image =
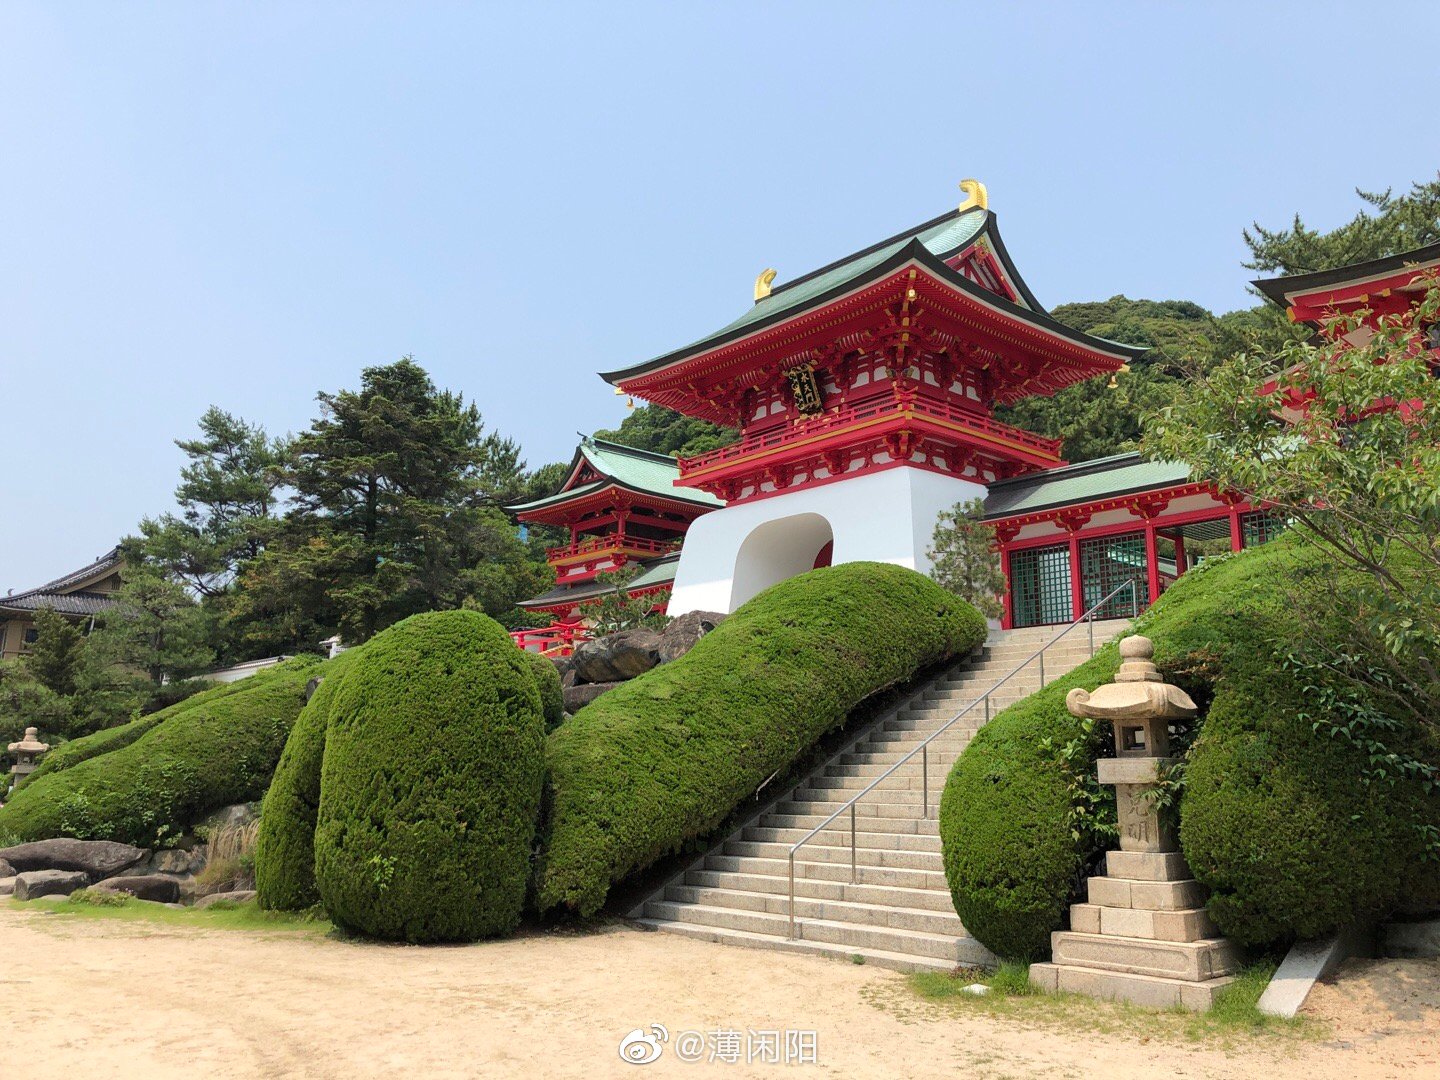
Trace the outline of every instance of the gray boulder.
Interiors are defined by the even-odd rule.
[[[13,877],[17,871],[8,861],[0,858],[0,878]]]
[[[23,902],[48,896],[68,896],[73,892],[88,885],[90,878],[85,872],[52,869],[21,872],[15,879],[14,898]]]
[[[699,640],[722,622],[728,616],[715,612],[692,611],[673,619],[662,632],[658,650],[660,663],[668,663],[687,653]]]
[[[638,627],[597,638],[580,646],[574,653],[575,667],[580,683],[604,683],[628,680],[642,674],[659,664],[660,635],[652,629]]]
[[[21,844],[0,850],[0,860],[6,861],[18,872],[53,870],[84,872],[93,880],[110,877],[140,862],[150,854],[147,850],[111,841],[90,841],[65,838],[58,838]]]
[[[620,682],[609,682],[605,683],[589,683],[568,687],[563,690],[564,707],[566,712],[572,714],[598,697],[620,685]]]
[[[15,886],[15,876],[0,878],[0,897],[13,895]]]
[[[203,909],[222,902],[243,903],[254,899],[256,895],[255,890],[234,890],[232,891],[209,894],[196,900],[194,907],[198,909]]]
[[[128,894],[139,899],[163,903],[177,903],[180,899],[181,893],[180,882],[175,878],[162,875],[148,875],[115,877],[100,882],[94,886],[95,889]]]

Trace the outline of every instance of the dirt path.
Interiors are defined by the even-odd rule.
[[[1406,978],[1350,979],[1318,992],[1318,1010],[1332,1021],[1332,1038],[1310,1042],[1238,1039],[1228,1047],[1028,1027],[1010,1019],[923,1003],[893,973],[842,963],[726,947],[626,929],[586,936],[542,936],[470,947],[425,949],[350,943],[314,937],[69,919],[35,912],[0,910],[0,1010],[6,1030],[5,1073],[33,1080],[118,1077],[306,1078],[712,1076],[952,1077],[1264,1077],[1268,1080],[1440,1075],[1440,965],[1417,965]],[[815,1031],[818,1066],[748,1065],[741,1063],[688,1064],[675,1060],[673,1043],[643,1071],[619,1059],[618,1043],[630,1030],[660,1022],[677,1039],[682,1029]]]

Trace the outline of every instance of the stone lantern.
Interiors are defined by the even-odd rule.
[[[1121,850],[1106,853],[1105,873],[1089,878],[1087,902],[1071,905],[1070,929],[1052,934],[1052,962],[1031,965],[1031,981],[1045,989],[1066,991],[1154,1006],[1208,1010],[1219,990],[1230,983],[1239,958],[1232,944],[1219,936],[1204,908],[1205,891],[1186,865],[1172,828],[1161,823],[1157,802],[1146,795],[1161,779],[1161,768],[1169,762],[1169,723],[1196,717],[1199,709],[1182,689],[1165,683],[1153,662],[1153,645],[1146,637],[1130,636],[1118,645],[1122,662],[1114,681],[1091,692],[1076,688],[1067,695],[1066,706],[1073,715],[1107,721],[1114,725],[1116,756],[1096,762],[1099,782],[1116,787]]]
[[[37,768],[37,759],[49,750],[49,745],[38,741],[38,730],[34,727],[27,727],[20,741],[8,744],[7,750],[16,759],[10,771],[12,775],[12,785],[17,784]]]

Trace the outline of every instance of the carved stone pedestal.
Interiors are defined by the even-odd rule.
[[[1122,850],[1107,853],[1105,874],[1089,879],[1088,902],[1071,905],[1071,929],[1052,934],[1052,962],[1032,965],[1029,976],[1036,986],[1153,1006],[1207,1010],[1240,962],[1233,944],[1220,937],[1204,910],[1204,888],[1191,877],[1172,831],[1161,826],[1156,806],[1145,794],[1159,779],[1161,766],[1168,762],[1168,721],[1193,717],[1197,709],[1182,690],[1163,683],[1151,660],[1153,648],[1147,638],[1131,637],[1121,643],[1122,666],[1115,681],[1092,694],[1076,689],[1066,699],[1072,713],[1114,722],[1118,757],[1098,762],[1099,782],[1116,786]]]

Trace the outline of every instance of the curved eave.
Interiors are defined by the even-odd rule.
[[[787,322],[812,314],[818,309],[885,279],[910,264],[918,266],[940,282],[951,287],[968,300],[1050,335],[1080,346],[1113,361],[1113,366],[1138,358],[1149,350],[1096,337],[1063,324],[1042,310],[1032,310],[1003,298],[972,282],[927,249],[917,238],[891,256],[865,271],[838,284],[802,306],[781,311],[775,315],[629,369],[602,374],[603,379],[629,392],[644,395],[638,381],[748,338],[758,336]]]
[[[1440,242],[1394,255],[1331,269],[1264,279],[1255,279],[1250,283],[1270,300],[1282,308],[1288,308],[1298,300],[1324,290],[1336,291],[1399,274],[1409,267],[1440,263]]]
[[[705,493],[677,486],[675,494],[659,493],[611,479],[607,479],[564,491],[531,503],[505,508],[522,521],[541,524],[553,523],[539,516],[552,517],[551,511],[561,510],[583,502],[613,500],[617,493],[623,493],[638,502],[660,508],[673,507],[682,510],[690,509],[709,510],[721,508],[724,503]],[[690,497],[680,492],[695,491],[696,497]]]

